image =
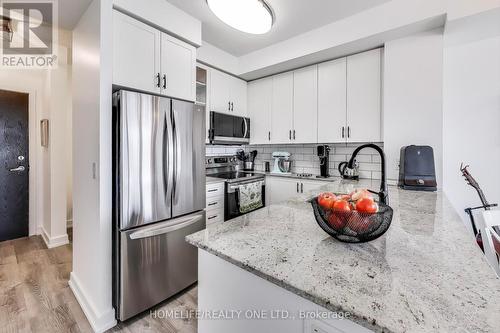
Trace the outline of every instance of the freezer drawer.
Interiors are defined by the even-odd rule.
[[[205,211],[197,213],[131,230],[120,232],[120,252],[119,275],[120,291],[117,302],[117,316],[119,320],[125,320],[155,305],[187,287],[197,281],[197,250],[185,241],[186,236],[201,230],[205,228]]]

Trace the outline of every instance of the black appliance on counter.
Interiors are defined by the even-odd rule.
[[[209,138],[210,144],[227,145],[241,145],[250,143],[250,118],[249,118],[211,111],[210,114],[210,119]]]
[[[265,206],[265,175],[261,173],[250,172],[243,170],[242,162],[238,160],[236,156],[207,156],[205,161],[206,163],[206,175],[212,177],[220,178],[225,180],[224,205],[224,221],[243,215],[249,212],[241,213],[240,208],[240,186],[248,184],[256,184],[260,189],[261,199],[261,205],[255,207],[253,210],[259,209]]]
[[[329,168],[329,161],[330,147],[327,145],[320,145],[318,146],[317,147],[317,154],[319,158],[320,162],[320,175],[316,177],[321,178],[328,178],[330,177]]]
[[[401,148],[400,155],[400,163],[399,186],[404,189],[408,190],[427,191],[436,191],[437,187],[433,149],[431,146],[423,146],[409,145]]]

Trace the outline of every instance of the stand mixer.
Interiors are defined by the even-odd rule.
[[[270,173],[281,174],[291,174],[291,162],[289,159],[291,155],[289,152],[273,152],[272,156],[274,159],[274,165],[273,169]]]

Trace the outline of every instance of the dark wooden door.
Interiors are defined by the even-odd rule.
[[[29,94],[0,90],[0,241],[28,236],[29,232],[29,151],[28,122]]]

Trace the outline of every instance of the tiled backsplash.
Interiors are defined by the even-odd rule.
[[[292,167],[292,172],[297,173],[304,173],[319,174],[319,159],[316,152],[317,144],[308,144],[302,145],[296,144],[294,145],[276,145],[254,146],[213,146],[207,145],[206,150],[207,156],[212,155],[234,155],[237,149],[243,149],[246,151],[257,150],[258,152],[255,162],[255,169],[258,171],[264,171],[264,162],[269,161],[272,170],[274,160],[272,157],[272,152],[279,151],[286,151],[291,153]],[[380,157],[377,152],[372,149],[364,149],[356,156],[360,166],[360,178],[369,179],[380,179],[381,175],[380,170]],[[330,174],[333,176],[340,176],[337,169],[339,162],[348,161],[353,152],[360,144],[329,144],[331,149],[330,154]]]

